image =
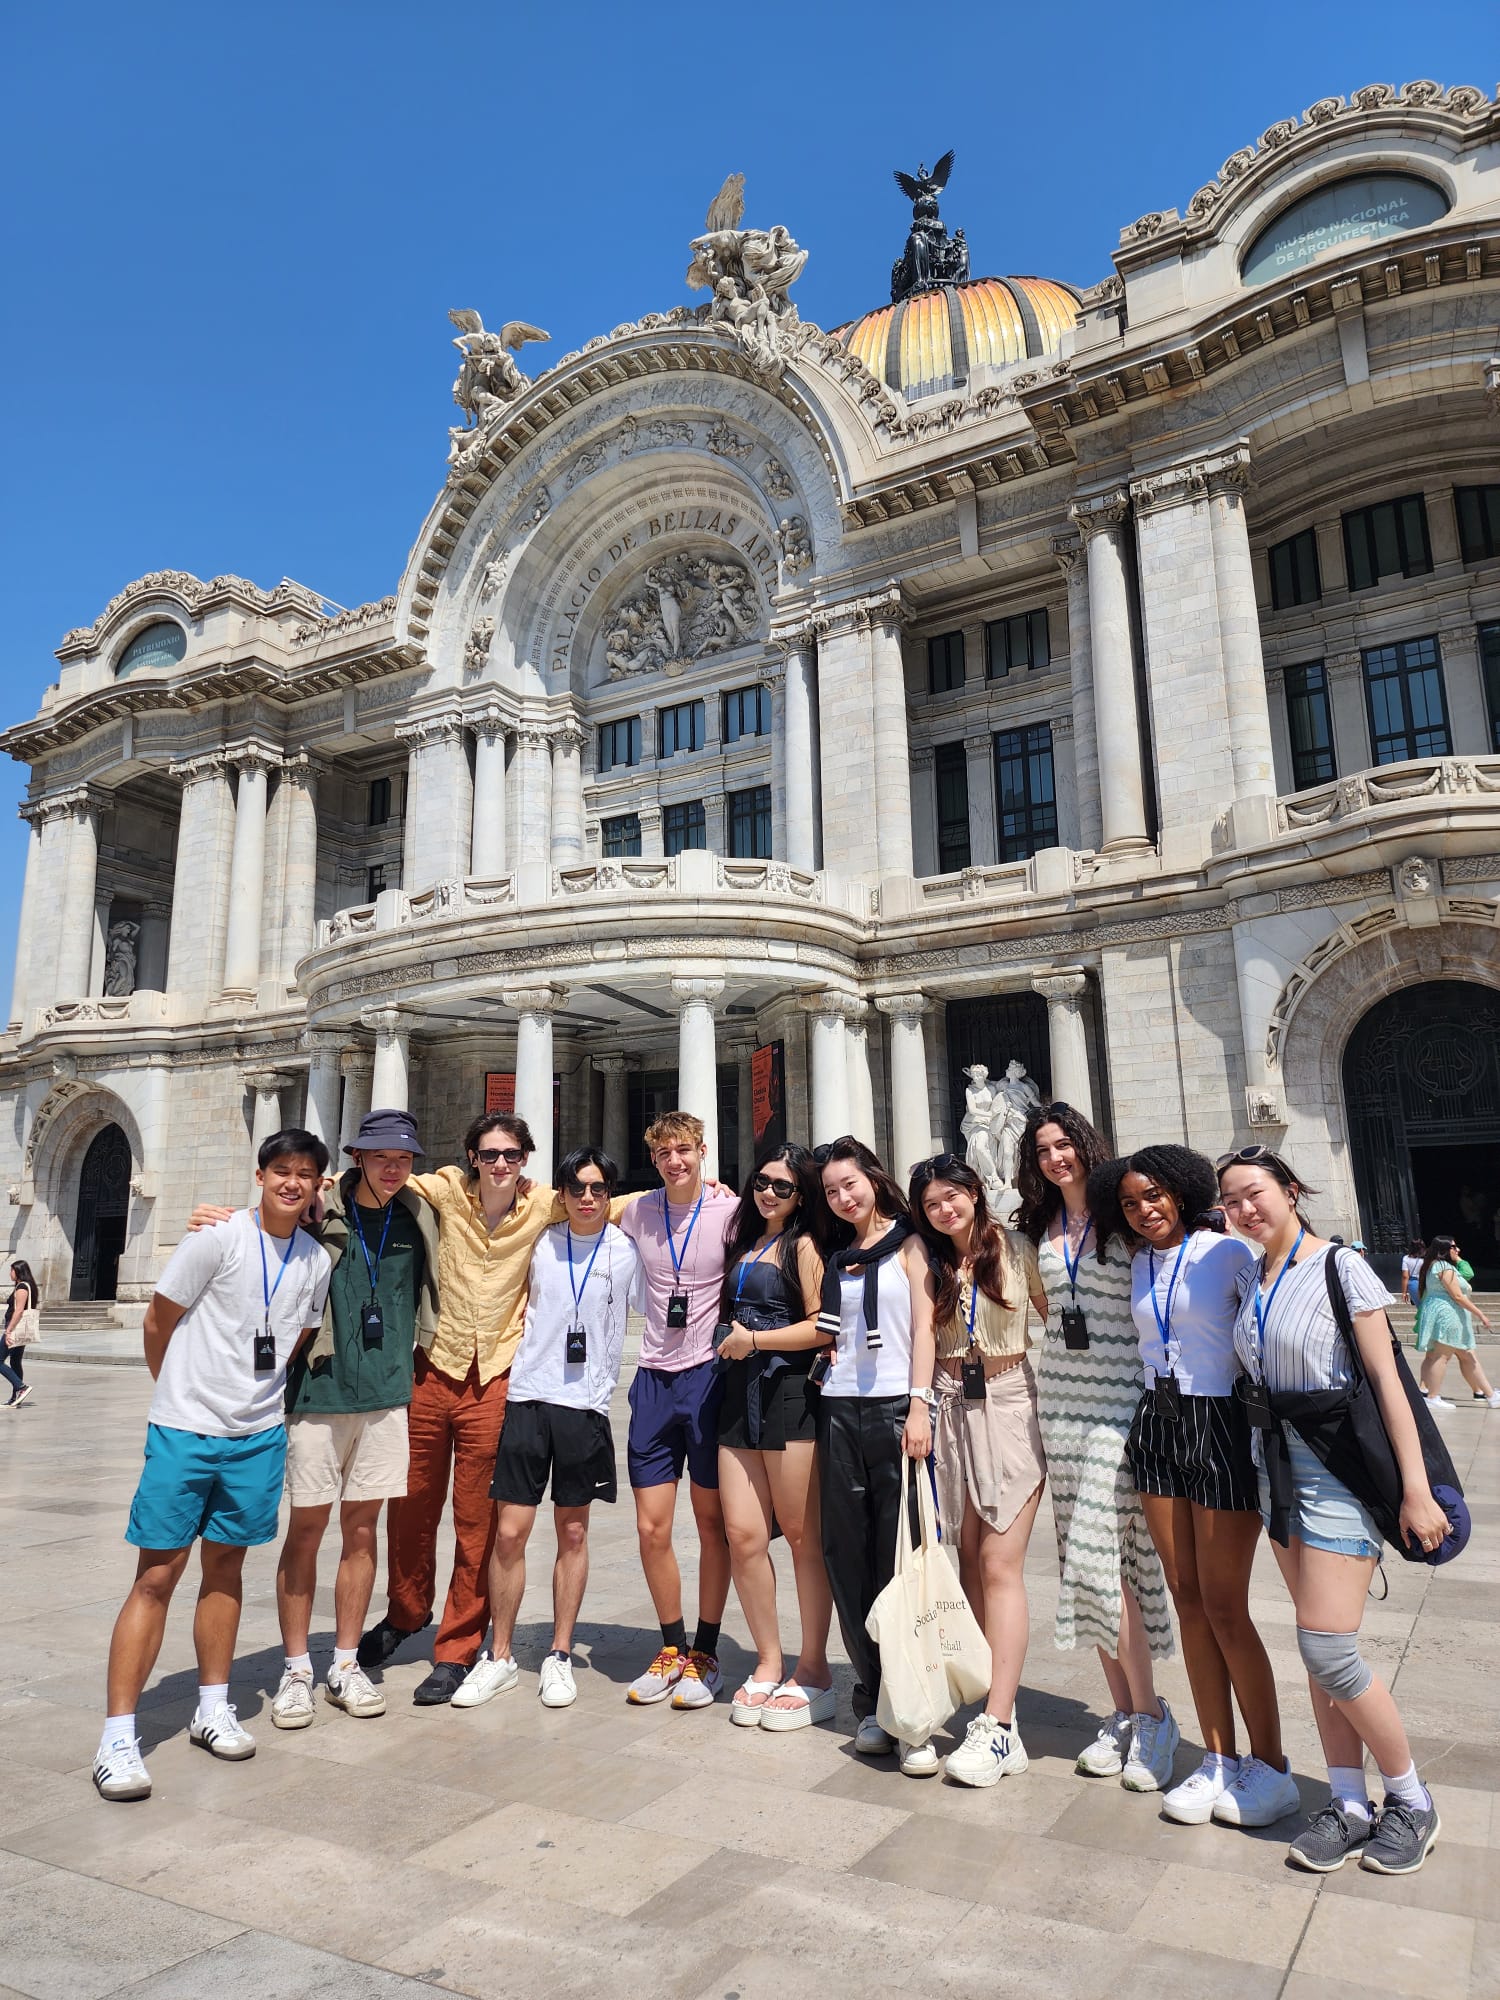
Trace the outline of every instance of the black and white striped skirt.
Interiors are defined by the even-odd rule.
[[[1253,1511],[1259,1504],[1248,1421],[1241,1401],[1232,1394],[1223,1397],[1180,1395],[1175,1419],[1159,1409],[1153,1385],[1148,1386],[1138,1404],[1126,1450],[1138,1493],[1186,1499],[1205,1508],[1229,1511]]]

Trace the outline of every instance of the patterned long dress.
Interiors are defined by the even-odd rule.
[[[1090,1345],[1085,1351],[1065,1348],[1059,1314],[1072,1300],[1064,1257],[1047,1236],[1038,1247],[1038,1267],[1048,1302],[1048,1322],[1036,1371],[1039,1421],[1045,1445],[1061,1574],[1053,1643],[1062,1651],[1097,1644],[1113,1656],[1118,1649],[1122,1578],[1137,1599],[1153,1657],[1168,1657],[1175,1651],[1163,1571],[1147,1527],[1126,1456],[1126,1443],[1143,1386],[1137,1334],[1130,1310],[1130,1262],[1120,1244],[1112,1241],[1101,1267],[1090,1240],[1077,1271],[1077,1303],[1086,1313]]]

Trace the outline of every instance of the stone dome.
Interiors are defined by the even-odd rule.
[[[834,330],[834,335],[889,387],[911,400],[966,386],[982,370],[994,369],[1059,352],[1064,334],[1072,328],[1079,303],[1078,290],[1060,281],[1023,276],[980,278],[915,293],[895,304],[879,308]]]

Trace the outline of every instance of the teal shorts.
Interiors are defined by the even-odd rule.
[[[247,1436],[231,1437],[193,1433],[149,1424],[144,1465],[133,1501],[125,1540],[138,1548],[167,1551],[186,1548],[199,1538],[233,1547],[259,1546],[276,1538],[285,1467],[286,1433],[282,1424]]]

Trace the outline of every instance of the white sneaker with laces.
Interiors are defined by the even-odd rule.
[[[1252,1755],[1241,1759],[1238,1775],[1212,1809],[1212,1817],[1218,1823],[1248,1828],[1264,1827],[1300,1810],[1299,1793],[1288,1762],[1281,1771]]]
[[[271,1705],[271,1719],[276,1728],[285,1730],[300,1729],[311,1725],[315,1715],[313,1674],[309,1671],[287,1667],[284,1671]]]
[[[927,1777],[938,1774],[940,1765],[936,1750],[930,1741],[919,1744],[913,1744],[902,1741],[899,1745],[899,1768],[904,1775],[911,1777]]]
[[[1132,1717],[1132,1743],[1120,1780],[1124,1788],[1143,1793],[1163,1790],[1170,1783],[1175,1757],[1180,1741],[1179,1729],[1166,1701],[1161,1699],[1162,1718],[1158,1719],[1142,1714]]]
[[[144,1799],[150,1796],[152,1787],[150,1777],[142,1758],[139,1738],[127,1738],[100,1748],[93,1767],[93,1781],[102,1798],[113,1801]]]
[[[645,1671],[627,1687],[627,1700],[634,1705],[652,1705],[669,1697],[681,1679],[687,1663],[687,1654],[674,1647],[663,1646]]]
[[[872,1714],[859,1723],[854,1740],[853,1747],[857,1754],[867,1757],[889,1756],[896,1747],[895,1741],[876,1720]]]
[[[975,1788],[993,1786],[1006,1774],[1019,1774],[1029,1768],[1029,1760],[1015,1722],[1007,1726],[986,1712],[970,1721],[963,1744],[946,1758],[943,1775],[950,1781]]]
[[[1095,1776],[1120,1776],[1131,1742],[1132,1718],[1128,1713],[1116,1711],[1101,1727],[1095,1739],[1077,1757],[1074,1769],[1081,1774]]]
[[[519,1684],[519,1669],[514,1659],[496,1660],[486,1651],[480,1654],[451,1699],[451,1706],[463,1709],[477,1707]]]
[[[1203,1762],[1188,1777],[1165,1794],[1162,1803],[1164,1816],[1177,1823],[1194,1825],[1208,1823],[1213,1816],[1215,1805],[1234,1781],[1239,1769],[1239,1760],[1205,1756]]]
[[[1452,1412],[1456,1406],[1451,1400],[1446,1399],[1439,1395],[1428,1395],[1426,1399],[1430,1409],[1446,1412]]]
[[[331,1667],[325,1682],[325,1700],[351,1716],[360,1718],[380,1716],[386,1712],[386,1700],[383,1692],[372,1684],[363,1668],[354,1660],[341,1671]]]
[[[538,1693],[542,1704],[550,1708],[563,1708],[571,1705],[577,1700],[577,1687],[570,1658],[550,1653],[542,1662]]]
[[[690,1649],[672,1696],[673,1710],[687,1710],[711,1706],[724,1685],[718,1657]]]
[[[241,1761],[254,1757],[256,1750],[255,1740],[238,1721],[235,1705],[221,1700],[207,1719],[194,1716],[189,1729],[189,1741],[210,1751],[214,1757],[229,1761]]]

